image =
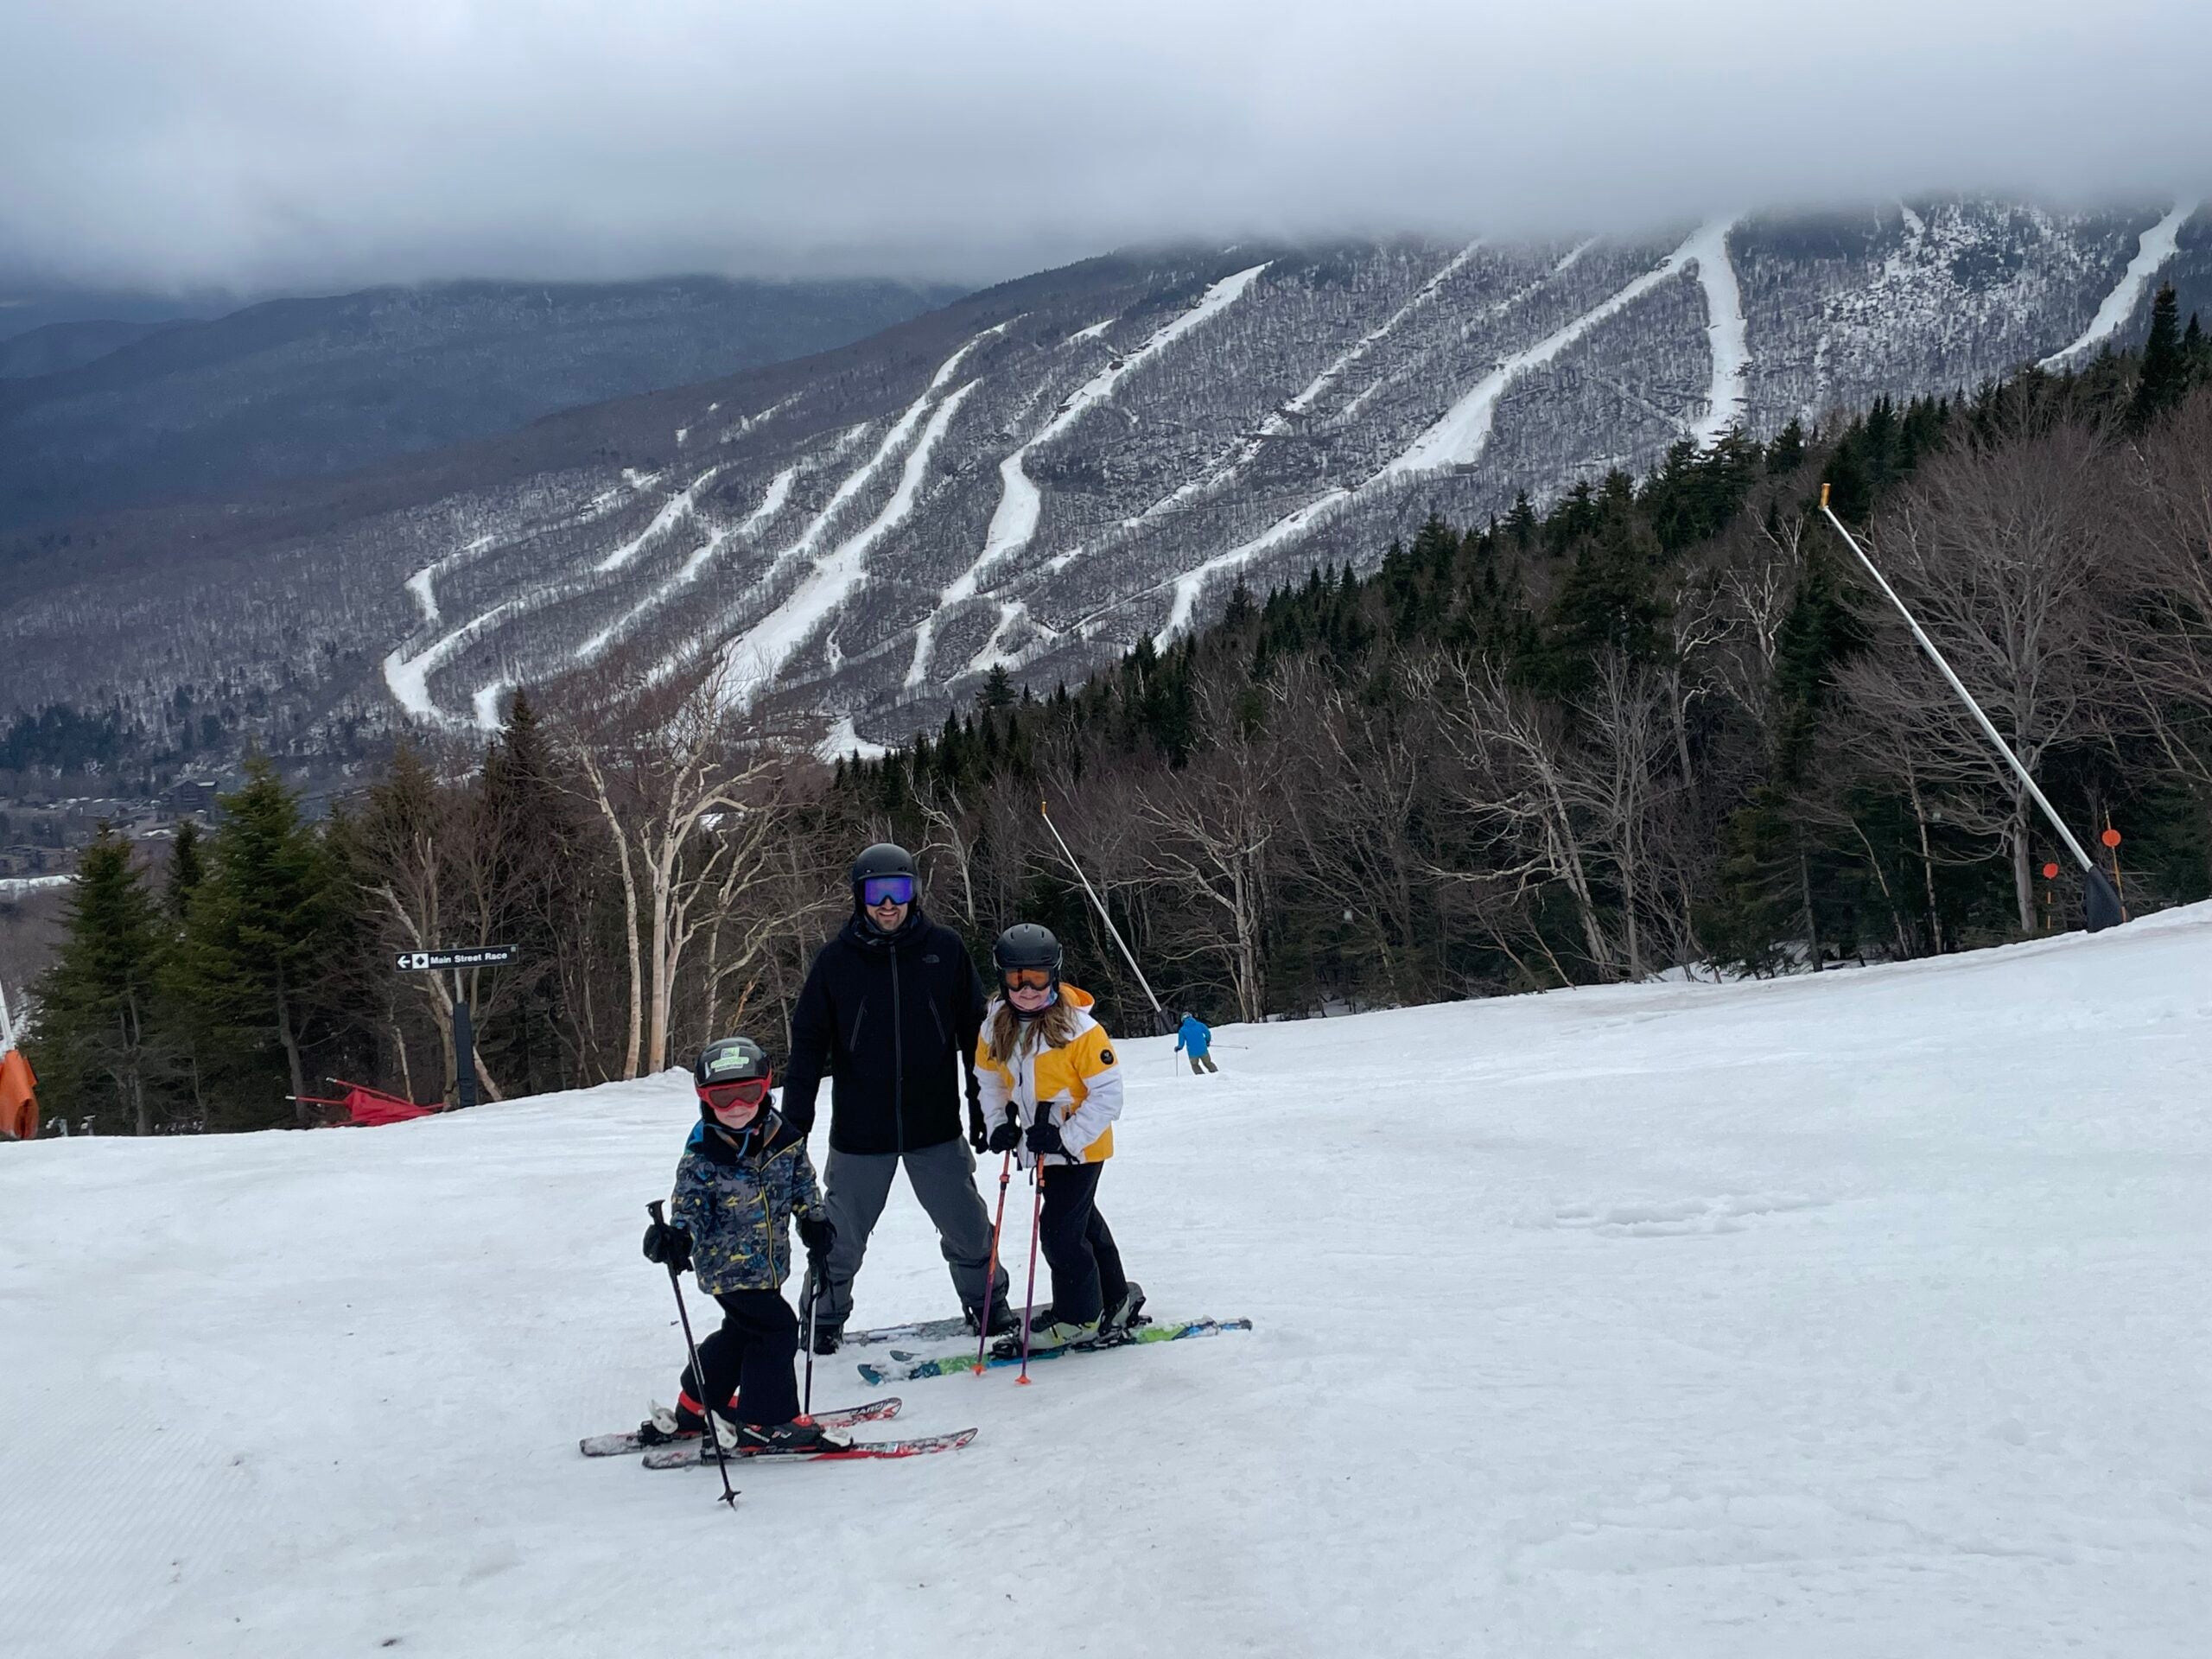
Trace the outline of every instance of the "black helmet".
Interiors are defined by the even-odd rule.
[[[912,855],[905,849],[893,843],[884,842],[868,846],[855,860],[850,869],[849,882],[856,889],[868,878],[903,874],[910,878],[916,878],[918,874]]]
[[[768,1057],[760,1045],[745,1036],[729,1036],[710,1044],[699,1054],[693,1069],[695,1085],[698,1089],[766,1079],[772,1076]]]
[[[1063,960],[1063,950],[1054,933],[1040,924],[1020,923],[1004,930],[994,944],[994,959],[1001,975],[1011,969],[1024,968],[1043,968],[1049,970],[1057,984]]]

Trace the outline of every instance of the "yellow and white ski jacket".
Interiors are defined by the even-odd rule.
[[[1009,1060],[1001,1061],[989,1049],[989,1034],[999,1004],[995,1001],[986,1014],[975,1061],[986,1123],[995,1127],[1011,1105],[1025,1130],[1044,1109],[1060,1128],[1065,1153],[1045,1159],[1047,1163],[1098,1163],[1112,1155],[1112,1123],[1121,1116],[1123,1096],[1122,1071],[1107,1033],[1088,1011],[1095,1000],[1087,993],[1063,982],[1058,992],[1076,1016],[1077,1033],[1065,1045],[1052,1048],[1025,1047]],[[1034,1161],[1024,1143],[1017,1155],[1024,1168]]]

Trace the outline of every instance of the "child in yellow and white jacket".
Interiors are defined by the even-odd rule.
[[[1144,1293],[1128,1279],[1110,1230],[1096,1206],[1096,1188],[1113,1149],[1113,1128],[1122,1107],[1122,1073],[1106,1031],[1089,1012],[1094,999],[1060,980],[1062,948],[1050,931],[1037,924],[1019,924],[1000,935],[994,950],[1000,989],[985,1017],[975,1060],[985,1121],[995,1124],[987,1144],[993,1152],[1019,1151],[1023,1166],[1033,1168],[1041,1185],[1039,1243],[1051,1271],[1052,1305],[1033,1315],[1028,1344],[1033,1353],[1120,1333],[1139,1321]],[[1018,1353],[1021,1338],[1001,1338],[1001,1349]]]

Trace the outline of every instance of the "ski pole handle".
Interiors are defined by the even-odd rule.
[[[646,1206],[650,1218],[658,1224],[664,1224],[664,1201],[657,1199],[649,1203]]]

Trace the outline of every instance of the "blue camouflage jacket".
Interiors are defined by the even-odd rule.
[[[734,1144],[702,1122],[694,1128],[679,1164],[670,1208],[671,1220],[690,1234],[693,1268],[699,1287],[709,1295],[747,1289],[779,1289],[793,1262],[789,1226],[793,1215],[810,1217],[823,1213],[819,1185],[802,1135],[772,1111],[765,1111]]]

